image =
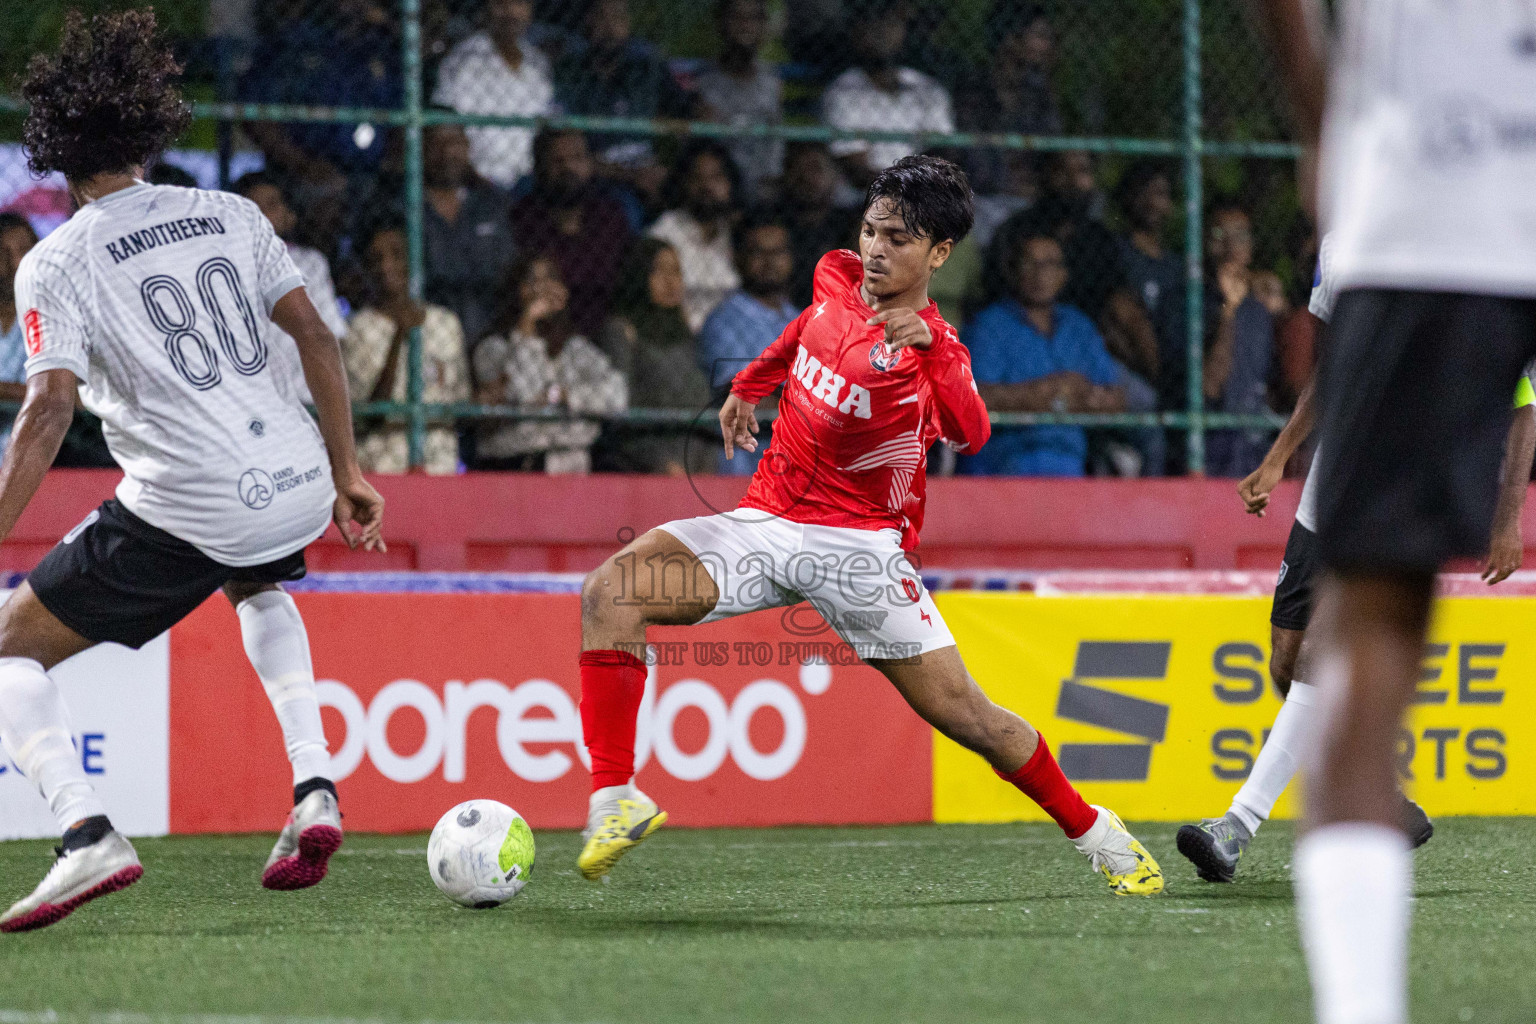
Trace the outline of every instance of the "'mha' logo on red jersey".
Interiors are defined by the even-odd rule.
[[[874,369],[883,372],[888,372],[896,367],[900,362],[902,353],[900,349],[891,350],[883,339],[874,343],[869,352],[869,362]]]
[[[842,414],[852,413],[856,418],[872,419],[870,394],[868,390],[856,384],[850,384],[845,398],[843,394],[846,379],[808,353],[802,345],[798,349],[791,373],[810,393],[812,398],[818,398]]]
[[[23,317],[25,347],[29,356],[35,356],[39,354],[42,348],[43,341],[40,314],[38,310],[34,308],[26,311]]]

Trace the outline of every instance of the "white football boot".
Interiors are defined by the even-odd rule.
[[[310,887],[321,881],[327,874],[329,858],[341,847],[343,840],[341,817],[336,798],[329,790],[320,789],[312,792],[293,808],[265,867],[262,879],[263,887],[275,890],[294,890]]]
[[[82,905],[98,897],[126,888],[142,876],[143,870],[134,848],[126,838],[114,829],[90,846],[66,851],[60,849],[57,859],[43,880],[30,895],[14,904],[0,920],[0,932],[18,932],[36,929],[57,923]]]

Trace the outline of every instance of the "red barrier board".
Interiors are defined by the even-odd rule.
[[[578,710],[579,598],[574,595],[390,594],[296,594],[309,632],[324,717],[349,828],[371,831],[427,830],[449,807],[472,796],[498,799],[515,807],[537,828],[582,826],[589,788]],[[856,662],[830,631],[806,628],[803,608],[794,620],[766,612],[708,626],[652,630],[653,660],[637,746],[640,785],[682,826],[926,822],[932,815],[932,734],[879,674]],[[273,830],[289,806],[289,770],[274,715],[242,649],[237,618],[222,597],[213,598],[171,633],[170,826],[172,833]]]

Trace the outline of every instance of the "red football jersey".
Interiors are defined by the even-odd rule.
[[[932,300],[921,313],[934,339],[929,349],[888,350],[884,341],[885,325],[869,326],[866,321],[876,314],[861,297],[862,265],[855,252],[829,252],[816,267],[813,301],[755,361],[734,376],[732,391],[743,399],[756,404],[783,381],[785,387],[769,445],[741,504],[802,523],[868,529],[896,528],[902,532],[902,547],[912,550],[922,525],[927,451],[937,437],[963,453],[975,453],[990,436],[990,424],[972,375],[969,354]]]

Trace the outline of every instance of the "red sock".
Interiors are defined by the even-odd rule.
[[[1000,777],[1011,783],[1044,809],[1071,839],[1080,838],[1096,822],[1097,814],[1065,777],[1041,734],[1036,750],[1027,763],[1009,776],[997,771]]]
[[[644,694],[646,667],[640,659],[626,652],[614,650],[590,650],[582,653],[579,658],[581,690],[580,710],[586,745],[591,759],[592,790],[629,783],[634,773],[634,752],[638,712]]]

